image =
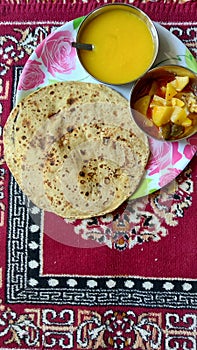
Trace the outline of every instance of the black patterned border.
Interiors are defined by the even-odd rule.
[[[116,277],[110,276],[104,277],[90,276],[86,277],[74,276],[42,276],[41,268],[43,212],[33,205],[26,197],[19,188],[12,176],[10,182],[10,200],[7,251],[7,303],[53,303],[60,304],[65,303],[69,305],[122,305],[156,307],[194,308],[197,306],[196,289],[195,281],[191,280],[178,280],[152,279],[136,278],[132,276],[124,277]]]

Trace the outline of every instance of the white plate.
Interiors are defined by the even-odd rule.
[[[75,49],[71,47],[70,43],[75,40],[78,28],[84,17],[80,17],[63,25],[53,32],[44,40],[37,47],[28,60],[20,77],[17,92],[17,103],[31,93],[39,88],[43,87],[58,81],[79,81],[97,83],[82,67],[77,57]],[[150,138],[151,157],[148,162],[145,175],[140,185],[132,198],[138,198],[151,193],[161,188],[176,178],[192,158],[197,149],[197,136],[190,137],[190,139],[178,142],[160,142]],[[176,37],[160,25],[155,23],[158,32],[160,45],[158,55],[153,67],[163,65],[176,64],[188,67],[197,73],[197,62],[185,45]],[[128,84],[120,87],[114,86],[112,87],[128,99],[133,84]]]

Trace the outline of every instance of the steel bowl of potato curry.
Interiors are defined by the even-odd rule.
[[[159,140],[170,141],[174,141],[187,138],[195,134],[197,130],[197,75],[189,69],[179,66],[172,65],[170,66],[157,67],[147,72],[143,77],[138,80],[131,91],[130,102],[132,117],[141,129],[148,135]]]

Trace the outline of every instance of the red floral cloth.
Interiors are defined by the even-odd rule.
[[[30,55],[41,41],[55,29],[65,22],[86,14],[93,9],[108,1],[91,0],[44,3],[32,1],[28,3],[24,1],[0,4],[0,113],[1,130],[0,148],[1,152],[0,185],[0,242],[1,246],[0,263],[0,349],[30,348],[35,349],[152,349],[160,350],[187,349],[196,350],[197,315],[196,254],[197,243],[196,206],[197,170],[196,155],[175,180],[160,190],[148,196],[128,202],[122,206],[122,210],[103,218],[62,222],[61,218],[39,210],[24,195],[11,175],[3,158],[2,130],[11,109],[14,106],[17,86],[22,69]],[[184,42],[193,55],[197,58],[197,2],[189,2],[185,4],[157,2],[149,2],[135,1],[134,4]],[[35,65],[35,75],[39,68]]]

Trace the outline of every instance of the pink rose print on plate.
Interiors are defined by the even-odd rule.
[[[185,146],[183,153],[187,159],[191,159],[194,155],[196,151],[197,153],[197,134],[193,136],[187,140],[189,144]]]
[[[41,63],[34,60],[30,60],[30,58],[27,62],[23,71],[20,78],[20,82],[18,88],[20,90],[29,90],[34,88],[44,83],[45,78],[45,74],[43,72],[40,67],[41,65]]]
[[[152,156],[148,164],[148,169],[149,175],[153,175],[157,173],[160,173],[160,171],[175,164],[182,158],[182,154],[178,151],[178,146],[179,146],[178,142],[170,143],[172,142],[159,142],[152,139],[149,140],[150,144],[150,147]]]
[[[180,170],[175,168],[168,168],[168,172],[160,177],[159,184],[159,185],[161,188],[168,184],[173,180],[180,174]]]
[[[62,31],[50,34],[47,39],[43,41],[42,45],[38,46],[36,50],[36,55],[37,53],[38,58],[41,58],[49,73],[53,76],[57,73],[65,74],[69,74],[75,69],[76,63],[76,50],[70,45],[73,40],[72,33],[67,30],[66,31]]]

